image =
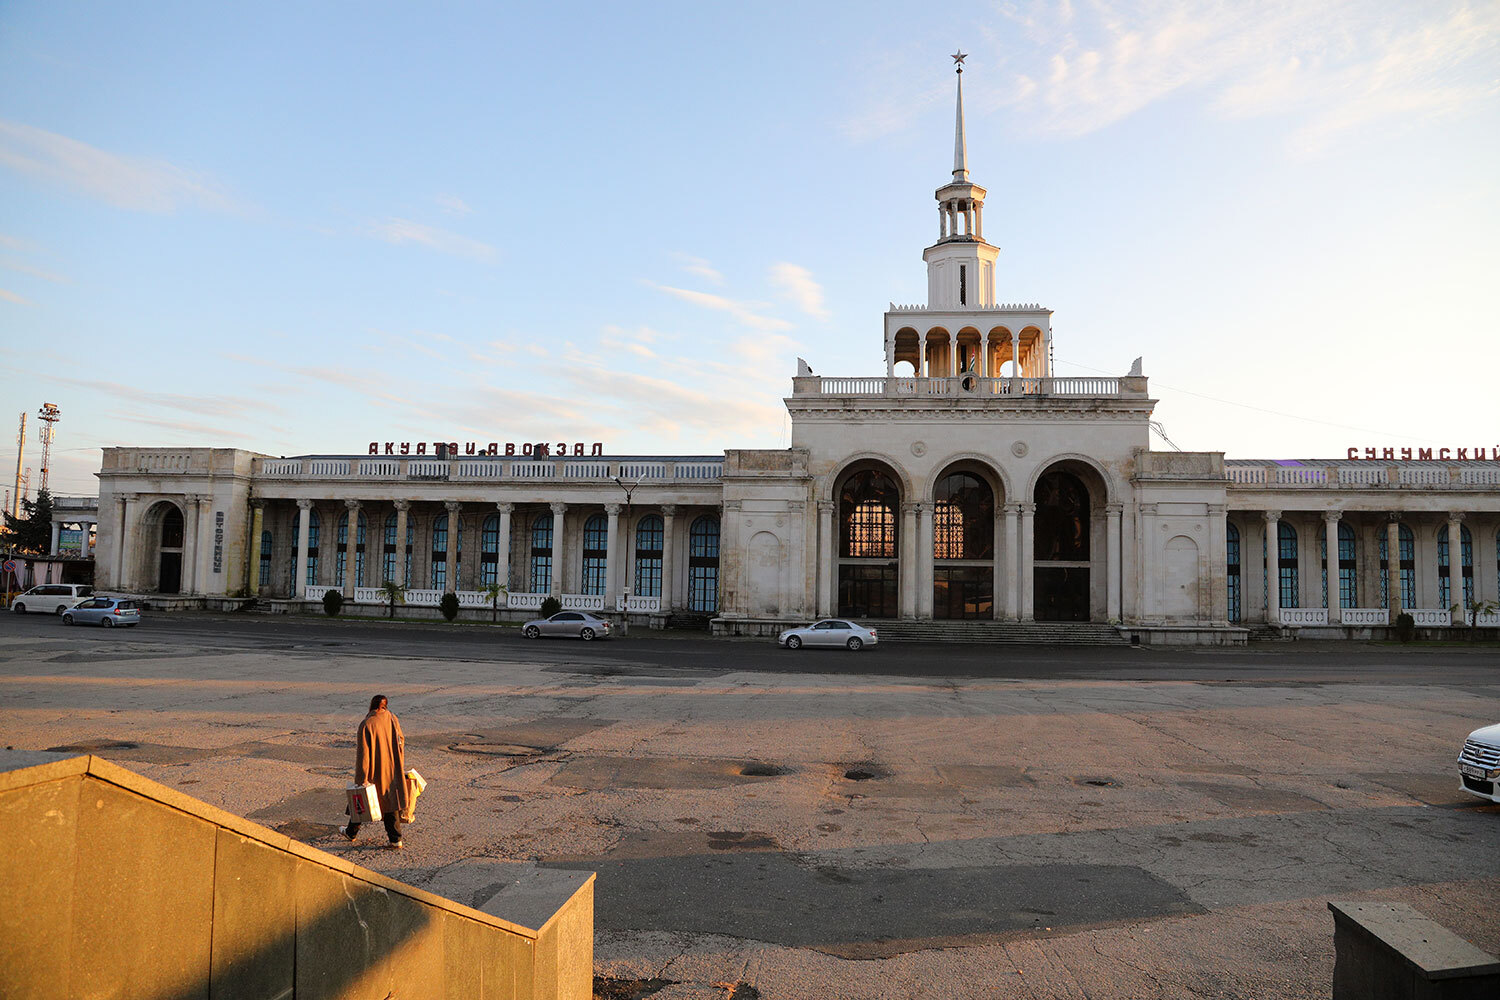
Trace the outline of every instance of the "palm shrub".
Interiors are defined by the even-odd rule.
[[[383,582],[380,588],[388,605],[388,617],[393,618],[395,606],[399,603],[405,603],[404,593],[406,588],[400,584],[388,580]]]
[[[338,615],[344,602],[344,598],[341,592],[335,589],[331,589],[324,594],[323,599],[323,607],[326,615],[332,617]]]
[[[508,595],[508,589],[504,584],[496,583],[485,585],[483,591],[490,602],[492,607],[492,622],[498,622],[498,602],[500,595],[504,594]]]
[[[456,593],[452,592],[448,592],[443,594],[440,600],[439,607],[440,611],[445,619],[451,622],[455,620],[459,611],[460,606]]]
[[[556,614],[562,610],[562,606],[560,600],[556,597],[550,595],[543,600],[540,606],[540,617],[547,618]]]

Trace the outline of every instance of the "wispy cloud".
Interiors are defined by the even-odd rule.
[[[721,287],[725,282],[723,274],[712,266],[710,262],[702,258],[681,253],[677,253],[673,255],[681,264],[683,270],[702,278]]]
[[[478,240],[436,227],[401,218],[390,218],[383,222],[371,224],[368,230],[369,234],[380,240],[396,245],[413,243],[440,252],[486,262],[494,261],[499,256],[496,248]]]
[[[473,210],[463,199],[451,194],[440,194],[433,198],[435,202],[445,213],[456,216],[465,216],[471,214]]]
[[[762,314],[759,310],[766,308],[764,303],[744,302],[713,294],[647,282],[649,286],[684,301],[709,309],[727,312],[743,325],[762,330],[783,330],[791,328],[791,324],[784,320]]]
[[[970,120],[1003,109],[1021,131],[1070,138],[1103,129],[1161,101],[1191,94],[1202,98],[1209,113],[1224,117],[1285,116],[1290,120],[1290,142],[1297,151],[1317,151],[1338,134],[1375,123],[1412,123],[1434,115],[1459,113],[1500,96],[1494,68],[1500,58],[1500,4],[1454,1],[1414,4],[1376,4],[1354,0],[1304,3],[1293,0],[1148,0],[1138,3],[1097,0],[1073,4],[1031,0],[996,4],[1006,30],[987,29],[964,82]],[[881,55],[892,72],[866,74],[872,88],[864,109],[844,124],[845,133],[860,141],[904,129],[936,100],[951,106],[953,82],[913,94],[909,81],[932,57],[900,49]]]
[[[64,284],[69,283],[69,279],[61,275],[15,261],[11,260],[0,260],[0,267],[54,283]]]
[[[203,416],[234,418],[263,417],[268,407],[266,400],[224,395],[196,395],[160,392],[106,380],[84,379],[48,374],[50,380],[136,403]]]
[[[648,327],[642,326],[631,330],[627,330],[615,325],[608,325],[603,328],[599,343],[604,349],[626,351],[639,357],[653,359],[658,356],[650,346],[662,337],[658,332]]]
[[[770,268],[770,283],[807,314],[821,320],[827,320],[830,314],[824,304],[822,287],[814,280],[810,271],[798,265],[786,262],[778,262]]]
[[[8,301],[14,304],[30,306],[34,304],[29,300],[13,292],[4,289],[0,289],[0,300]]]
[[[239,206],[208,177],[161,160],[109,152],[65,136],[18,122],[0,120],[0,164],[17,172],[54,183],[85,196],[96,198],[119,208],[134,211],[170,213],[185,205],[221,211],[239,210]]]

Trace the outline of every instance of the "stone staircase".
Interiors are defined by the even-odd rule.
[[[1006,622],[983,620],[912,621],[907,620],[870,620],[861,623],[875,628],[881,641],[914,642],[953,642],[999,644],[1119,646],[1130,646],[1129,640],[1114,626],[1102,623],[1072,622]]]
[[[1286,629],[1265,623],[1239,623],[1239,627],[1245,628],[1248,632],[1248,641],[1253,642],[1269,641],[1288,642],[1295,640],[1296,636],[1295,629]]]
[[[678,609],[672,611],[666,622],[666,628],[699,631],[705,633],[709,633],[711,620],[715,617],[715,612],[695,612]]]

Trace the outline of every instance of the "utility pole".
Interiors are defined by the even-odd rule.
[[[39,491],[48,491],[50,458],[50,450],[55,434],[55,424],[60,418],[60,409],[53,403],[44,403],[39,411],[39,419],[43,422],[43,426],[39,428],[39,437],[43,447],[43,453],[41,469]]]
[[[27,414],[23,411],[20,415],[20,429],[17,440],[18,446],[15,480],[15,489],[12,499],[11,514],[13,518],[20,518],[20,507],[24,450],[26,439],[26,430]]]

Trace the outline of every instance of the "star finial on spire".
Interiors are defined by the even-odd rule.
[[[962,65],[968,54],[962,53],[961,49],[950,56],[955,61],[956,67],[956,72],[962,73],[963,69]]]

